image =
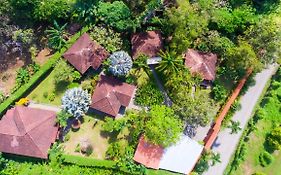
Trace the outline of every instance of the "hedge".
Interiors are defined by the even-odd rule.
[[[117,163],[113,161],[109,160],[104,160],[96,159],[85,157],[78,156],[65,154],[64,153],[63,158],[64,163],[74,164],[80,166],[93,167],[110,169],[114,170],[114,169],[122,171],[126,173],[133,174],[140,174],[138,173],[133,173],[124,168],[118,169],[117,168]],[[150,175],[179,175],[179,173],[175,173],[164,170],[161,170],[147,169],[147,174]]]
[[[91,167],[109,168],[115,168],[116,166],[116,162],[109,160],[102,160],[96,159],[85,157],[78,156],[72,155],[65,155],[67,154],[63,155],[63,159],[65,163],[75,164],[75,165]]]
[[[0,104],[0,115],[1,115],[11,106],[18,100],[23,97],[26,93],[32,89],[36,83],[39,83],[42,79],[53,67],[56,62],[71,45],[78,39],[81,35],[89,30],[89,28],[90,27],[86,26],[79,32],[72,36],[70,40],[67,42],[66,46],[59,51],[58,51],[41,67],[39,71],[34,74],[26,84],[22,85],[19,89],[9,96],[4,102]]]

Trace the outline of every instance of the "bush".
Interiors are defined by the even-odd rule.
[[[261,166],[265,167],[269,165],[273,162],[274,158],[271,154],[266,151],[263,151],[259,156],[259,161],[261,165]]]
[[[273,129],[268,135],[266,139],[266,141],[270,147],[274,150],[281,150],[281,127],[277,127]]]
[[[41,3],[38,3],[34,10],[34,18],[38,20],[39,21],[47,21],[51,22],[55,19],[66,19],[71,9],[71,5],[69,2],[71,1],[63,0],[50,0],[52,1],[46,0],[41,0]]]
[[[116,50],[121,50],[123,44],[121,38],[120,33],[117,33],[113,31],[113,30],[109,28],[99,27],[95,26],[90,33],[91,38],[101,45],[102,46],[108,51],[112,53],[113,52],[118,51]]]
[[[110,144],[106,152],[106,157],[109,159],[114,160],[118,160],[116,159],[120,158],[122,148],[120,143],[119,142],[115,142],[111,144]]]
[[[155,84],[151,82],[150,81],[147,85],[139,87],[136,92],[135,101],[136,104],[143,106],[148,106],[157,105],[163,104],[164,100],[164,96],[163,95]]]
[[[214,100],[217,101],[222,101],[226,99],[227,97],[227,91],[225,87],[218,82],[216,80],[215,83],[212,89],[212,95]]]
[[[72,75],[73,77],[74,72],[74,68],[69,65],[68,65],[66,61],[62,59],[59,59],[54,69],[54,80],[56,84],[58,84],[62,82],[72,82],[73,80]]]
[[[66,127],[67,125],[67,121],[71,116],[72,118],[72,115],[63,110],[58,113],[56,118],[56,122],[58,122],[61,127]]]
[[[0,89],[0,105],[3,101],[4,103],[4,101],[6,98],[6,97],[2,91]]]
[[[54,101],[54,100],[56,96],[54,92],[52,92],[52,93],[48,95],[48,99],[50,102]]]

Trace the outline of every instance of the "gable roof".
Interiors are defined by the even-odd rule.
[[[7,111],[7,112],[0,121],[0,152],[22,155],[32,157],[47,159],[48,157],[48,150],[57,137],[58,128],[55,124],[56,113],[51,111],[30,108],[21,106],[18,106]]]
[[[212,53],[205,53],[192,49],[188,49],[184,56],[185,58],[185,66],[188,67],[191,73],[196,73],[202,76],[203,79],[208,80],[214,80],[216,75],[216,69],[217,55]]]
[[[79,72],[83,74],[91,67],[95,69],[98,69],[102,63],[109,55],[109,54],[104,48],[94,41],[92,41],[89,35],[90,34],[84,33],[63,55],[65,59],[67,59],[69,63],[71,63]]]
[[[164,152],[164,148],[158,145],[153,144],[146,142],[143,136],[140,137],[139,142],[133,159],[137,162],[142,164],[149,168],[158,169],[159,169],[159,164]]]
[[[160,31],[146,31],[148,32],[144,32],[138,33],[133,35],[131,39],[132,49],[132,56],[134,59],[138,57],[140,54],[144,54],[150,57],[156,57],[159,51],[162,50],[163,50],[163,40]]]
[[[95,109],[110,115],[115,117],[118,113],[121,106],[128,106],[131,100],[136,87],[135,86],[124,83],[112,77],[101,75],[100,80],[97,85],[93,95],[92,98],[92,102],[91,107]]]

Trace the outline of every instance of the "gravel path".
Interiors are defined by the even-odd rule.
[[[240,98],[241,110],[237,111],[233,116],[232,120],[240,122],[240,127],[244,129],[247,123],[251,116],[253,110],[257,102],[265,87],[267,82],[272,76],[276,71],[278,67],[277,65],[273,65],[259,73],[255,77],[255,85],[249,88],[247,92]],[[220,153],[221,157],[221,163],[218,163],[214,166],[209,168],[209,170],[203,175],[223,175],[224,171],[228,164],[231,157],[235,151],[236,147],[240,140],[243,131],[239,131],[238,134],[230,134],[230,129],[225,129],[220,132],[213,146],[212,150],[215,152]]]
[[[56,112],[62,111],[60,110],[62,109],[56,106],[54,106],[47,104],[42,104],[31,102],[28,106],[28,107],[33,108],[42,109]]]

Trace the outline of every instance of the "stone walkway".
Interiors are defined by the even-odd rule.
[[[255,85],[249,88],[247,92],[240,98],[241,109],[234,114],[232,120],[240,122],[240,127],[244,129],[246,127],[247,123],[251,116],[257,102],[258,102],[259,98],[263,91],[268,81],[276,71],[278,67],[277,65],[271,65],[266,69],[259,73],[254,77],[255,81]],[[212,148],[214,152],[220,153],[221,157],[221,163],[218,163],[214,166],[209,168],[209,170],[203,175],[223,175],[224,171],[227,166],[229,162],[231,157],[235,151],[236,147],[240,140],[243,130],[238,132],[237,134],[230,134],[230,129],[227,128],[220,132]]]

